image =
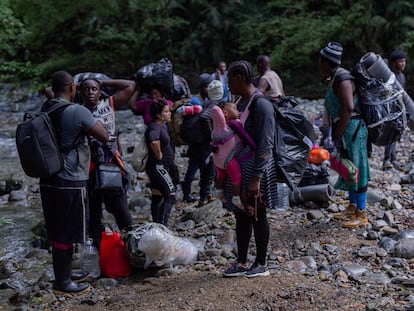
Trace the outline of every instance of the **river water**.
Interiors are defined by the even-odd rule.
[[[42,219],[42,212],[38,201],[26,200],[7,202],[8,194],[1,196],[0,205],[0,259],[19,256],[24,256],[30,246],[32,235],[30,229]],[[23,117],[23,113],[19,112],[2,112],[0,116],[0,180],[3,184],[7,180],[23,181],[23,186],[22,190],[26,192],[37,183],[37,180],[26,177],[20,165],[16,148],[14,135],[17,124]]]
[[[18,196],[25,198],[18,201],[10,201],[8,194],[0,196],[0,261],[5,258],[25,256],[31,249],[31,241],[33,237],[32,228],[44,219],[39,199],[38,184],[38,179],[27,177],[21,168],[15,143],[15,132],[18,123],[22,121],[26,110],[33,110],[39,107],[45,98],[39,95],[29,97],[29,101],[17,103],[18,104],[0,99],[0,187],[5,184],[6,180],[10,180],[17,181],[22,184],[22,188],[18,192]],[[127,149],[134,145],[134,139],[137,133],[142,133],[144,130],[144,125],[141,119],[136,117],[128,110],[121,110],[116,113],[117,128],[120,133],[119,140],[124,152],[124,158],[128,169],[130,153],[128,155]],[[137,175],[130,166],[129,171],[131,175],[132,183],[132,189],[137,190],[141,187],[137,181]]]

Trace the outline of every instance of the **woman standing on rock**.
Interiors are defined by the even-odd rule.
[[[153,222],[155,222],[167,225],[170,212],[175,201],[175,186],[171,175],[174,169],[174,152],[168,131],[164,123],[171,122],[171,113],[170,108],[165,99],[157,99],[152,102],[150,109],[150,115],[153,120],[148,126],[145,132],[145,138],[148,149],[148,160],[146,168],[146,172],[150,180],[152,196],[151,210]]]
[[[344,222],[344,227],[355,227],[368,224],[368,219],[366,213],[366,204],[368,180],[370,179],[367,145],[368,132],[366,127],[362,120],[357,108],[358,102],[358,98],[355,85],[353,78],[348,71],[340,67],[343,48],[340,43],[334,42],[330,42],[327,46],[320,51],[319,64],[320,72],[326,79],[328,87],[325,97],[325,105],[331,121],[333,140],[338,151],[353,162],[357,167],[359,171],[358,182],[354,185],[349,185],[340,175],[335,186],[336,189],[348,190],[350,203],[348,207],[343,212],[334,214],[335,219],[348,220]]]
[[[267,266],[267,251],[269,236],[269,225],[266,213],[266,206],[272,206],[274,196],[272,194],[276,189],[275,172],[272,151],[274,136],[275,123],[274,110],[272,104],[262,96],[257,98],[258,91],[253,84],[253,69],[249,62],[242,60],[231,63],[229,68],[228,77],[229,88],[232,94],[240,95],[240,99],[237,103],[237,107],[241,114],[240,118],[244,125],[245,129],[254,140],[257,147],[254,156],[240,163],[242,178],[241,188],[243,209],[233,208],[236,220],[236,232],[238,252],[237,262],[223,273],[226,277],[240,276],[253,277],[270,275]],[[247,256],[251,237],[253,230],[256,244],[256,259],[252,266],[248,266]],[[247,145],[238,155],[242,157],[251,150]]]

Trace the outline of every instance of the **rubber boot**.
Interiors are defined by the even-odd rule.
[[[356,215],[353,215],[349,221],[344,222],[343,226],[348,228],[352,228],[362,226],[364,226],[368,224],[368,219],[366,215],[365,210],[362,210],[358,209],[355,214]]]
[[[82,282],[86,280],[89,276],[89,274],[86,270],[85,272],[80,270],[75,270],[77,271],[72,270],[71,276],[71,280],[75,282]]]
[[[183,197],[183,201],[187,203],[192,203],[197,201],[197,199],[191,195],[191,183],[185,182],[183,182],[182,185]]]
[[[355,215],[357,207],[356,204],[352,203],[348,205],[344,211],[336,213],[333,214],[333,217],[338,220],[346,220],[350,219],[353,215]]]
[[[163,214],[162,218],[161,223],[166,226],[168,225],[168,221],[169,217],[172,207],[175,202],[175,195],[168,195],[164,200],[163,204],[162,205],[163,209]]]
[[[53,258],[53,265],[55,276],[55,280],[53,285],[53,289],[56,294],[71,293],[76,293],[81,292],[89,288],[89,283],[76,283],[71,280],[72,266],[72,248],[65,250],[54,247],[53,248],[52,254]]]
[[[159,195],[152,195],[151,210],[152,217],[152,221],[156,223],[161,223],[162,219],[163,212],[162,211],[163,196]]]

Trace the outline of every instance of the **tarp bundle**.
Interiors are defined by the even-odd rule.
[[[394,75],[379,55],[372,53],[368,53],[362,57],[353,69],[352,74],[355,78],[357,89],[358,87],[359,101],[363,118],[368,128],[369,135],[372,142],[378,146],[386,146],[400,138],[407,124],[406,115],[406,105],[412,106],[412,100],[401,87]]]
[[[142,67],[136,72],[135,77],[138,83],[141,90],[146,93],[149,93],[152,88],[156,88],[163,92],[167,98],[171,98],[174,92],[173,66],[168,58],[163,58],[155,63],[151,63],[147,65]]]
[[[289,99],[281,98],[279,103],[273,102],[276,119],[275,143],[274,157],[276,164],[276,170],[279,183],[280,182],[286,183],[292,191],[298,185],[302,178],[308,164],[309,156],[310,152],[315,140],[315,135],[313,126],[302,111],[294,109],[293,105],[289,105]]]

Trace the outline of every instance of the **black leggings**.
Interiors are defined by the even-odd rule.
[[[171,175],[174,171],[174,165],[167,167],[161,164],[154,165],[147,165],[146,172],[150,180],[151,186],[152,189],[156,189],[160,191],[162,195],[153,194],[152,199],[151,209],[153,221],[159,223],[163,224],[167,226],[169,217],[172,207],[175,202],[175,187],[174,182]]]
[[[236,229],[238,252],[238,256],[237,261],[240,263],[246,263],[249,245],[252,233],[254,230],[254,234],[256,246],[256,259],[255,264],[266,265],[267,251],[269,236],[269,225],[265,207],[259,207],[257,213],[258,220],[256,222],[255,216],[250,217],[244,212],[237,208],[233,210],[236,218]]]
[[[171,176],[171,167],[167,167],[161,164],[157,164],[153,165],[147,165],[146,172],[150,180],[151,188],[156,189],[160,191],[164,198],[170,194],[175,192],[175,186],[173,180]]]

